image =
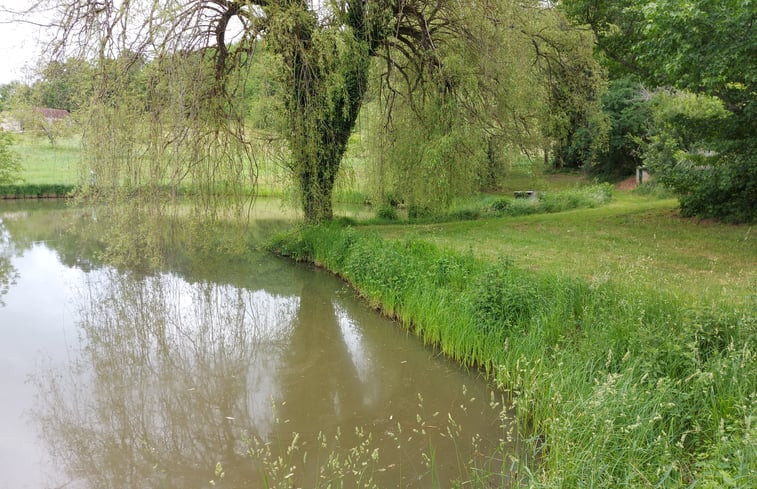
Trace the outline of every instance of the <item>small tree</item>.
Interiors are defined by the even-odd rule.
[[[21,164],[20,166],[18,155],[10,149],[13,143],[12,135],[0,129],[0,184],[11,184],[20,180]]]
[[[723,140],[722,128],[730,124],[735,117],[719,98],[687,92],[663,91],[656,94],[651,101],[653,115],[650,140],[645,146],[644,161],[658,180],[673,190],[679,197],[682,215],[687,216],[713,217],[727,221],[742,222],[754,221],[757,214],[757,137],[738,140]]]
[[[58,139],[70,134],[72,129],[71,121],[68,118],[68,114],[64,117],[44,108],[38,107],[27,106],[17,107],[13,112],[25,132],[37,138],[46,138],[51,146],[55,146]]]

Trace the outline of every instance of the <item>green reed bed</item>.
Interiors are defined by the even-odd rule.
[[[374,234],[334,225],[299,229],[272,242],[273,251],[294,259],[316,263],[344,277],[372,304],[400,321],[424,340],[464,364],[483,368],[510,394],[525,437],[531,444],[525,479],[531,487],[757,487],[757,317],[753,308],[734,306],[704,306],[645,287],[617,286],[612,281],[595,284],[580,279],[519,269],[505,261],[494,264],[418,241],[387,241]]]

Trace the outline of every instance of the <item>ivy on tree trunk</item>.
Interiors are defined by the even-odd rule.
[[[329,29],[318,29],[317,15],[299,2],[294,2],[282,18],[290,19],[285,28],[273,32],[272,47],[283,59],[286,68],[284,93],[287,118],[286,134],[293,157],[293,164],[299,189],[306,222],[313,223],[329,220],[333,217],[332,198],[334,184],[347,143],[357,118],[367,87],[370,60],[379,39],[370,39],[371,30],[365,28],[367,21],[363,1],[347,2],[343,25]]]

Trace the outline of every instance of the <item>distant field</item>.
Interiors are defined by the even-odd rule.
[[[79,138],[60,138],[53,147],[46,139],[33,138],[26,135],[16,136],[16,144],[12,147],[20,157],[23,170],[21,176],[27,184],[77,184],[77,167],[80,156]]]
[[[13,149],[19,154],[23,170],[21,176],[27,184],[78,184],[77,168],[81,154],[79,137],[60,138],[53,147],[46,139],[27,135],[17,135]],[[566,173],[554,174],[546,173],[526,159],[522,157],[513,165],[500,190],[507,195],[517,190],[544,190],[556,191],[575,187],[588,183],[587,177],[580,173]],[[345,157],[335,191],[335,199],[341,202],[362,203],[367,197],[367,181],[370,171],[361,157],[352,155]],[[288,177],[280,155],[263,154],[256,162],[259,171],[258,180],[258,194],[264,196],[287,197],[290,192]]]

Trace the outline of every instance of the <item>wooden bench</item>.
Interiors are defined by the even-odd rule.
[[[538,197],[537,191],[529,190],[527,191],[515,191],[513,196],[517,199],[534,199]]]

